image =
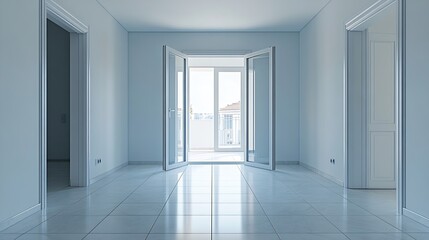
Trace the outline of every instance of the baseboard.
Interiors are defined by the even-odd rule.
[[[91,179],[90,181],[90,185],[108,176],[109,175],[110,175],[124,167],[126,167],[128,164],[128,162],[126,162],[122,164],[102,174],[96,177]]]
[[[3,221],[4,222],[0,222],[0,232],[9,227],[30,216],[40,211],[41,211],[41,204],[38,204],[34,206],[12,217]]]
[[[419,214],[405,208],[403,208],[403,215],[412,219],[424,225],[429,226],[429,218],[423,216]]]
[[[300,162],[299,161],[299,165],[302,166],[307,169],[329,180],[341,186],[344,186],[344,182],[322,171],[304,163]]]
[[[162,165],[162,162],[160,161],[129,161],[128,164],[131,165]]]
[[[277,160],[276,165],[299,165],[299,161],[278,161]]]

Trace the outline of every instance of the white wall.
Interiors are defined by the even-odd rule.
[[[40,142],[39,122],[40,116],[39,105],[40,95],[40,49],[40,1],[14,0],[1,0],[0,7],[0,113],[0,185],[0,229],[8,224],[11,218],[39,204]],[[90,159],[102,158],[104,162],[96,167],[90,163],[90,177],[94,178],[122,164],[127,164],[128,157],[128,33],[94,0],[78,0],[74,1],[58,0],[58,3],[90,28],[90,44],[91,118],[91,126],[90,139],[91,148]]]
[[[90,161],[90,178],[92,179],[115,168],[128,162],[128,32],[95,0],[56,0],[57,3],[89,27],[90,49]],[[102,163],[96,166],[94,160],[101,157]]]
[[[276,46],[276,67],[277,71],[276,90],[277,99],[276,114],[276,139],[277,143],[276,150],[277,161],[299,161],[299,155],[299,33],[294,33],[129,33],[129,40],[129,158],[131,162],[162,162],[162,45],[168,45],[179,50],[204,51],[208,52],[242,50],[254,51],[272,46]]]
[[[406,98],[406,180],[406,208],[411,211],[429,219],[429,193],[427,185],[429,181],[429,162],[428,158],[429,154],[429,110],[426,105],[429,101],[429,83],[428,79],[429,73],[429,48],[428,44],[429,40],[429,29],[423,25],[429,21],[429,1],[425,0],[407,0],[406,5]]]
[[[301,60],[300,113],[300,162],[311,167],[340,182],[344,182],[343,135],[343,68],[345,53],[345,24],[361,12],[373,4],[377,0],[332,0],[300,33]],[[331,158],[336,159],[336,164],[329,163]]]
[[[70,33],[66,31],[51,21],[47,21],[47,99],[47,156],[48,160],[70,160]]]
[[[5,221],[39,204],[39,116],[39,59],[39,1],[15,0],[1,0],[0,5],[0,207],[0,230],[6,223]]]

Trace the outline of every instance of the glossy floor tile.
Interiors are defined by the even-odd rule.
[[[85,234],[26,234],[18,238],[18,240],[79,240],[85,237]]]
[[[395,205],[395,191],[383,190],[349,190],[299,166],[278,166],[278,170],[274,171],[263,170],[240,165],[191,165],[186,167],[165,172],[158,166],[128,166],[85,188],[70,188],[61,183],[53,186],[53,191],[48,192],[48,206],[46,210],[35,214],[0,232],[0,240],[11,239],[72,240],[76,239],[97,240],[138,239],[161,240],[277,240],[281,239],[294,240],[354,240],[367,239],[418,240],[429,239],[429,228],[410,219],[396,214]]]
[[[142,240],[147,238],[147,234],[89,234],[83,239],[86,240],[129,240]]]
[[[108,216],[94,229],[93,229],[92,233],[130,233],[134,234],[145,233],[149,233],[152,226],[156,219],[156,216]]]
[[[203,151],[193,151],[191,150],[188,157],[190,162],[243,162],[244,160],[244,153],[242,152],[225,152]]]
[[[21,235],[19,234],[8,234],[4,233],[6,234],[0,234],[0,240],[11,240],[16,239]]]

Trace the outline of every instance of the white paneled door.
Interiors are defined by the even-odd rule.
[[[370,34],[369,39],[368,67],[367,114],[368,120],[367,136],[368,182],[368,188],[395,188],[395,135],[396,137],[395,99],[395,35],[391,34]]]

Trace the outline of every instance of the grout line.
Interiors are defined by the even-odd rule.
[[[162,208],[152,225],[148,232],[146,237],[145,240],[147,240],[152,231],[152,230],[162,213],[170,198],[176,189],[178,184],[182,178],[186,173],[187,169],[188,170],[187,166],[185,166],[185,170],[182,173],[174,186],[174,187],[170,193],[167,199],[166,199]],[[168,172],[169,171],[165,172],[168,173]]]
[[[257,202],[261,208],[273,229],[279,240],[281,238],[279,234],[272,223],[271,219],[269,217],[266,213],[265,209],[262,206],[262,205],[256,196],[252,188],[248,182],[240,167],[237,165],[235,166],[239,169],[238,170],[242,176],[247,185],[255,198]],[[270,171],[273,172],[275,171]]]
[[[406,233],[400,229],[392,224],[391,224],[380,217],[384,215],[378,215],[374,213],[366,208],[363,207],[359,204],[343,196],[344,199],[349,202],[353,204],[362,209],[370,214],[370,215],[367,216],[371,216],[375,217],[389,225],[398,230],[402,233]],[[397,215],[391,215],[397,217],[399,216]]]
[[[324,215],[312,205],[313,204],[305,200],[304,201],[312,207],[316,212],[320,214],[321,218],[322,217],[333,226],[343,235],[348,239],[351,240],[346,234],[346,233],[343,232],[334,224]]]
[[[400,229],[385,221],[377,215],[373,213],[370,211],[344,196],[344,194],[339,194],[330,188],[323,185],[324,184],[319,184],[321,188],[327,189],[329,191],[339,196],[345,200],[348,202],[346,203],[351,203],[361,209],[369,213],[369,215],[355,215],[358,216],[373,216],[393,227],[403,233],[407,234],[401,230]],[[314,209],[322,216],[331,224],[336,228],[344,235],[349,239],[351,239],[345,234],[347,233],[343,232],[334,224],[326,217],[331,215],[325,215],[323,214],[315,208],[313,204],[317,204],[317,202],[312,202],[312,203],[305,200],[304,201],[308,204]],[[314,174],[317,176],[321,177],[327,179],[323,176],[322,176],[317,173],[313,172],[309,170],[312,174],[308,176],[313,180],[316,181],[318,180],[312,175]],[[351,215],[339,215],[348,217]],[[340,202],[342,203],[337,203],[340,204],[344,204],[344,202]],[[329,178],[328,181],[332,182]],[[319,202],[322,203],[324,202]]]
[[[84,239],[96,229],[107,217],[111,216],[112,213],[122,204],[145,183],[152,177],[159,173],[152,173],[140,184],[129,194],[114,208],[95,226],[91,230],[89,233],[87,233],[83,239]]]
[[[23,233],[17,233],[20,234],[18,238],[19,238],[24,235],[29,233],[32,230],[54,217],[60,216],[61,213],[67,210],[66,208],[72,207],[90,195],[96,192],[112,183],[120,177],[126,174],[126,172],[122,172],[124,173],[117,173],[118,176],[112,178],[112,180],[107,182],[106,184],[94,189],[94,191],[90,191],[81,198],[70,204],[62,207],[63,208],[54,214],[51,215],[53,216],[48,217],[48,215],[40,215],[47,218],[35,226]],[[78,187],[72,187],[68,190],[76,189],[80,188]],[[20,222],[36,214],[38,213],[36,213],[32,215],[20,221]],[[60,192],[55,192],[54,196],[60,194]],[[46,211],[48,209],[45,209],[40,212]],[[90,185],[84,188],[88,188],[92,185]],[[11,227],[19,223],[19,222],[11,226],[9,227]],[[47,200],[49,201],[49,196]]]

